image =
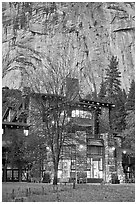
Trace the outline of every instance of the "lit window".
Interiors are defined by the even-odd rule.
[[[60,117],[63,117],[65,115],[65,111],[62,111],[60,115]]]
[[[80,110],[75,110],[75,117],[79,117],[80,115]]]
[[[28,130],[24,130],[25,137],[26,136],[28,136]]]
[[[76,112],[75,114],[76,110],[72,110],[72,117],[76,117]]]
[[[76,117],[85,118],[92,119],[92,113],[88,112],[89,111],[77,110],[72,110],[72,117]]]

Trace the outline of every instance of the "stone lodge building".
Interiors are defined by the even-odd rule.
[[[91,100],[83,99],[77,95],[78,90],[72,88],[72,85],[70,90],[73,90],[73,95],[68,88],[67,98],[69,103],[70,96],[74,95],[73,96],[73,103],[70,103],[69,115],[68,115],[71,126],[69,133],[74,134],[76,138],[84,142],[73,141],[68,139],[68,143],[63,146],[61,154],[61,157],[58,169],[58,176],[59,180],[63,179],[67,179],[68,181],[75,180],[80,182],[80,177],[84,178],[87,183],[99,182],[103,181],[106,182],[110,182],[113,176],[117,175],[120,182],[123,182],[124,178],[122,163],[121,138],[118,134],[111,131],[109,118],[111,110],[114,106],[113,104],[96,101]],[[40,95],[42,96],[43,101],[52,103],[54,98],[58,98],[58,100],[62,100],[61,96],[57,96],[48,94],[35,94],[30,92],[29,88],[24,87],[19,99],[13,110],[13,107],[8,105],[3,108],[2,124],[3,132],[3,161],[2,165],[3,171],[3,181],[14,181],[16,176],[16,180],[18,180],[18,168],[9,166],[6,162],[6,157],[7,145],[4,141],[4,134],[14,128],[15,130],[17,129],[25,133],[28,131],[28,133],[33,132],[39,119],[38,120],[36,115],[35,119],[32,113],[37,112],[34,104],[35,99]],[[42,176],[44,172],[51,163],[51,159],[49,155],[43,162],[43,165],[41,175]],[[44,123],[44,114],[41,118],[41,128]],[[72,82],[70,78],[68,82]],[[76,80],[73,80],[75,85]]]

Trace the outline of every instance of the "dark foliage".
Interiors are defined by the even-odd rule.
[[[135,111],[130,111],[126,117],[126,127],[124,131],[123,132],[123,140],[122,144],[123,148],[126,148],[130,150],[133,155],[135,155]]]
[[[126,127],[124,131],[123,132],[123,147],[126,148],[130,149],[133,154],[135,154],[135,82],[136,81],[132,80],[131,85],[129,89],[128,96],[127,95],[126,108],[127,113],[126,120]]]
[[[130,111],[131,110],[135,110],[135,82],[136,81],[132,80],[131,85],[129,89],[128,95],[126,103],[126,109]]]
[[[124,89],[123,91],[120,89],[117,94],[116,96],[115,94],[115,108],[112,110],[111,115],[111,121],[112,129],[116,131],[120,132],[125,129],[126,125],[126,111],[125,107],[126,97]]]
[[[103,79],[100,85],[100,90],[98,94],[98,99],[101,101],[105,100],[106,94],[106,85]]]
[[[25,137],[24,133],[20,130],[13,130],[15,129],[8,131],[3,135],[3,139],[7,144],[7,156],[8,160],[7,162],[12,166],[14,166],[18,168],[19,170],[19,180],[21,180],[21,170],[22,168],[27,166],[28,162],[27,158],[26,157],[26,150]]]

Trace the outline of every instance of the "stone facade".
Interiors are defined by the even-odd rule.
[[[122,156],[121,141],[121,137],[115,137],[115,141],[116,153],[117,171],[118,178],[122,184],[125,180],[125,175],[123,171],[122,162]]]
[[[80,99],[75,102],[75,106],[70,107],[69,114],[69,122],[71,122],[71,129],[67,135],[67,141],[66,150],[63,144],[63,149],[62,158],[60,161],[58,175],[60,178],[64,178],[67,176],[69,179],[74,178],[78,180],[82,174],[85,177],[87,182],[94,182],[103,180],[106,182],[110,182],[112,179],[112,175],[116,174],[121,182],[125,181],[124,180],[122,162],[121,142],[120,137],[117,137],[110,131],[109,116],[111,104],[92,101],[88,100]],[[44,122],[43,113],[41,109],[36,100],[41,95],[35,94],[35,95],[27,93],[26,96],[23,94],[24,99],[22,100],[23,104],[26,100],[25,101],[25,97],[30,99],[27,99],[27,104],[28,116],[26,121],[29,128],[29,134],[37,135],[40,138],[43,134],[46,126],[46,122]],[[43,159],[43,167],[42,167],[44,171],[48,170],[53,172],[52,168],[53,168],[51,153],[47,151],[48,161],[47,158]],[[73,134],[73,140],[69,138],[69,134]],[[47,142],[45,136],[45,145],[48,146]],[[48,104],[48,100],[44,102]],[[25,104],[21,106],[25,108]],[[52,96],[53,98],[56,96]],[[47,163],[49,166],[48,168]],[[49,99],[52,100],[52,98]]]
[[[111,182],[112,178],[112,174],[117,174],[120,182],[124,181],[124,175],[123,173],[122,162],[121,143],[120,138],[114,139],[114,135],[110,132],[110,125],[109,118],[110,108],[109,104],[103,104],[99,103],[99,107],[98,111],[96,110],[92,111],[92,120],[90,121],[92,125],[91,128],[92,129],[91,133],[87,135],[86,131],[87,127],[85,125],[85,130],[79,131],[81,130],[76,129],[75,133],[72,133],[76,135],[74,136],[86,142],[88,137],[92,139],[91,141],[94,142],[102,141],[103,147],[102,146],[103,154],[101,155],[91,155],[87,157],[88,143],[80,145],[79,142],[73,141],[69,141],[69,144],[75,145],[75,156],[72,160],[71,149],[69,153],[63,153],[64,155],[63,160],[60,161],[59,165],[58,178],[63,179],[69,178],[68,179],[75,177],[77,180],[80,172],[85,172],[87,179],[94,179],[95,173],[93,169],[96,165],[95,160],[99,161],[97,165],[102,165],[102,170],[97,173],[98,174],[97,179],[99,179],[99,177],[106,182]],[[28,122],[31,128],[29,130],[35,134],[35,133],[43,130],[44,124],[40,112],[37,107],[36,100],[32,97],[30,97]],[[52,172],[51,168],[53,168],[51,156],[47,163],[51,166],[50,170]],[[77,119],[77,120],[73,118],[73,122],[80,124],[81,119]],[[116,158],[114,152],[116,148],[117,153]],[[73,161],[75,167],[71,169]],[[81,156],[78,156],[78,152],[81,153]],[[98,125],[98,133],[96,125]],[[48,169],[45,165],[45,170]],[[91,145],[93,148],[92,142]],[[99,114],[97,114],[98,112],[99,110]],[[88,112],[88,107],[87,110]]]
[[[122,182],[124,181],[124,176],[122,164],[122,158],[121,141],[121,137],[115,137],[115,135],[111,132],[110,125],[109,116],[110,110],[105,108],[102,108],[101,111],[100,117],[99,117],[101,129],[100,130],[104,143],[104,165],[103,163],[104,169],[104,173],[103,175],[104,181],[109,182],[111,181],[113,173],[114,174],[116,174],[121,183]]]

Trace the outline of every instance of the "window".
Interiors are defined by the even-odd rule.
[[[103,150],[102,147],[98,146],[87,146],[87,154],[90,155],[102,155],[103,154]]]
[[[71,160],[71,170],[74,170],[76,167],[76,160]]]
[[[2,129],[2,134],[6,133],[5,132],[3,128]]]
[[[28,130],[27,129],[25,130],[24,128],[24,132],[25,136],[28,136]]]
[[[92,119],[92,113],[87,111],[81,110],[75,109],[77,110],[72,110],[72,117],[76,117],[85,118]]]
[[[103,170],[102,159],[101,157],[99,160],[99,170],[102,171]]]
[[[18,170],[13,170],[13,176],[14,180],[18,180]]]
[[[64,145],[62,149],[62,153],[61,153],[63,158],[70,158],[75,159],[76,155],[76,146],[74,145]]]
[[[12,179],[12,170],[7,170],[7,181],[11,181]]]

